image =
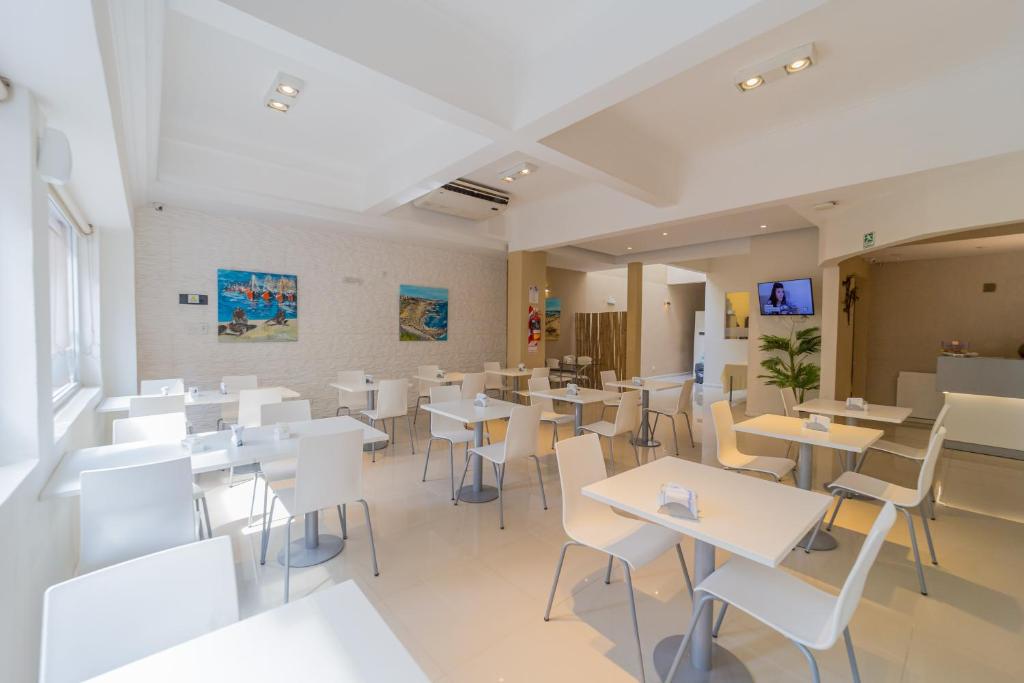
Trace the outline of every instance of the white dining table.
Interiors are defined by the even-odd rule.
[[[843,418],[845,424],[855,426],[862,420],[867,421],[891,424],[901,424],[910,416],[912,409],[907,407],[867,404],[865,409],[861,410],[847,407],[845,401],[819,398],[815,398],[799,404],[794,407],[797,412],[806,413],[813,413]],[[855,453],[846,452],[846,470],[852,470],[856,468]]]
[[[329,383],[330,387],[351,393],[358,393],[365,392],[367,396],[367,410],[374,410],[376,407],[376,396],[379,389],[380,382],[385,381],[375,379],[374,381],[352,382],[335,382]],[[364,443],[363,451],[373,451],[380,450],[386,447],[387,442]]]
[[[532,369],[528,368],[521,370],[517,368],[503,368],[496,370],[484,370],[484,373],[514,379],[514,385],[513,391],[518,395],[521,390],[521,379],[525,377],[528,378],[532,376]]]
[[[371,683],[427,683],[428,678],[354,581],[348,580],[148,656],[91,679],[99,683],[178,681],[245,681],[255,683],[281,683],[285,681],[331,681]]]
[[[582,490],[583,495],[639,518],[693,538],[695,543],[694,587],[714,571],[716,548],[770,567],[778,566],[805,535],[819,523],[830,503],[831,497],[821,494],[672,457],[666,457],[586,486]],[[751,677],[743,663],[725,649],[712,642],[712,610],[705,610],[696,625],[688,652],[674,680],[750,681]],[[666,514],[658,504],[658,492],[664,483],[678,483],[697,494],[699,519],[692,520]],[[654,650],[654,664],[662,679],[666,676],[683,636],[677,635],[661,640]]]
[[[637,446],[652,448],[660,446],[660,442],[655,439],[649,424],[648,414],[650,402],[650,392],[682,387],[684,383],[670,380],[644,379],[641,385],[629,380],[620,380],[609,382],[603,386],[608,387],[641,390],[641,420],[638,437],[635,442]]]
[[[456,371],[444,373],[440,378],[436,375],[415,375],[413,379],[424,382],[442,385],[461,384],[464,379],[465,373]]]
[[[201,390],[195,395],[185,392],[185,407],[211,406],[237,404],[239,400],[239,393],[221,393],[217,390]],[[96,412],[103,413],[128,413],[131,399],[147,395],[118,395],[104,398],[96,408]],[[286,387],[280,387],[282,391],[282,399],[295,399],[301,396],[298,392]],[[154,396],[160,394],[151,394],[148,396]]]
[[[734,431],[783,440],[799,444],[799,456],[797,468],[797,484],[801,489],[810,490],[812,485],[812,469],[813,447],[818,446],[856,455],[861,455],[884,435],[881,430],[832,423],[827,431],[819,431],[805,428],[804,419],[771,414],[765,414],[732,425]],[[816,536],[814,545],[809,549],[818,550],[832,550],[838,545],[833,536],[822,530]]]
[[[424,410],[445,417],[473,425],[474,435],[474,448],[483,446],[483,431],[484,423],[490,420],[506,419],[510,417],[515,404],[493,398],[488,400],[488,405],[484,407],[474,405],[474,399],[463,399],[447,402],[425,404]],[[498,497],[498,488],[482,484],[483,468],[482,459],[479,455],[471,454],[473,473],[473,481],[460,489],[459,499],[471,503],[481,503],[493,501]]]
[[[364,443],[387,443],[388,435],[348,416],[341,416],[289,423],[290,438],[279,440],[274,437],[274,427],[246,428],[243,434],[243,446],[235,447],[230,445],[231,432],[224,430],[195,435],[203,450],[190,455],[193,475],[247,465],[297,457],[299,437],[334,433],[357,429],[362,430]],[[80,449],[64,455],[40,495],[41,499],[79,496],[81,491],[80,476],[82,471],[148,464],[185,457],[188,453],[179,441],[164,442],[131,442]],[[316,512],[305,515],[305,537],[292,543],[291,566],[302,567],[322,563],[340,553],[345,545],[340,537],[319,533],[319,521]],[[277,558],[283,563],[283,549]]]
[[[581,431],[584,405],[601,402],[619,397],[619,393],[587,388],[579,388],[575,395],[569,394],[567,388],[554,389],[528,392],[528,395],[571,403],[574,408],[574,435],[578,435]]]

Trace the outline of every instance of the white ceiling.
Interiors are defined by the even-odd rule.
[[[985,229],[963,233],[963,237],[953,236],[924,240],[872,252],[868,258],[873,263],[898,262],[975,256],[1024,251],[1024,225],[1015,225],[1005,229]]]

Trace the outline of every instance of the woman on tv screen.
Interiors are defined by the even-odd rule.
[[[813,298],[810,279],[799,279],[758,283],[758,293],[762,315],[814,315]]]

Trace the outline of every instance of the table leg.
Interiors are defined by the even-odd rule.
[[[583,416],[583,404],[578,402],[574,404],[574,413],[575,417],[574,422],[574,426],[575,430],[574,435],[579,435],[581,432]]]
[[[649,404],[649,391],[646,389],[641,389],[641,414],[638,438],[636,445],[640,447],[654,448],[660,446],[660,442],[653,438],[654,435],[650,433],[648,416]]]
[[[290,567],[307,567],[325,562],[342,552],[346,542],[338,536],[323,534],[319,534],[318,511],[305,514],[305,533],[304,538],[292,542],[290,554]],[[285,553],[283,548],[278,554],[278,562],[283,566]]]
[[[366,443],[363,447],[363,452],[368,452],[385,449],[388,443],[386,440],[382,442]],[[374,411],[376,403],[376,391],[367,391],[367,408]],[[294,564],[294,553],[292,566],[301,566]],[[391,434],[390,438],[393,439],[395,435]]]
[[[803,443],[799,445],[799,456],[797,474],[797,483],[800,488],[810,490],[812,486],[812,468],[813,448],[810,444]],[[818,551],[835,549],[838,545],[834,537],[823,529],[816,534],[814,545],[809,548]],[[798,547],[806,548],[814,531],[813,529],[799,542]]]
[[[673,683],[695,681],[708,683],[716,681],[744,683],[754,680],[743,662],[726,649],[718,645],[711,636],[713,616],[712,609],[706,607],[696,624],[686,653],[673,679]],[[653,656],[655,668],[662,681],[666,677],[684,635],[666,637],[656,645]],[[715,546],[701,541],[695,541],[694,582],[695,587],[715,570]],[[721,609],[721,603],[715,603],[716,609]]]
[[[478,503],[483,503],[495,500],[498,496],[497,488],[483,484],[483,461],[479,455],[471,454],[473,474],[472,483],[464,486],[460,491],[460,498],[461,502]],[[482,447],[484,422],[475,422],[474,427],[474,447]]]

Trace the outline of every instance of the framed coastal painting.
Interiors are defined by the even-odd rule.
[[[413,285],[400,285],[399,300],[399,328],[401,341],[448,341],[448,289]]]
[[[545,301],[545,338],[549,340],[560,340],[560,328],[561,306],[559,298],[547,298]]]
[[[237,270],[217,269],[218,307],[218,340],[225,342],[270,342],[297,341],[298,331],[298,301],[297,276],[271,273]]]

